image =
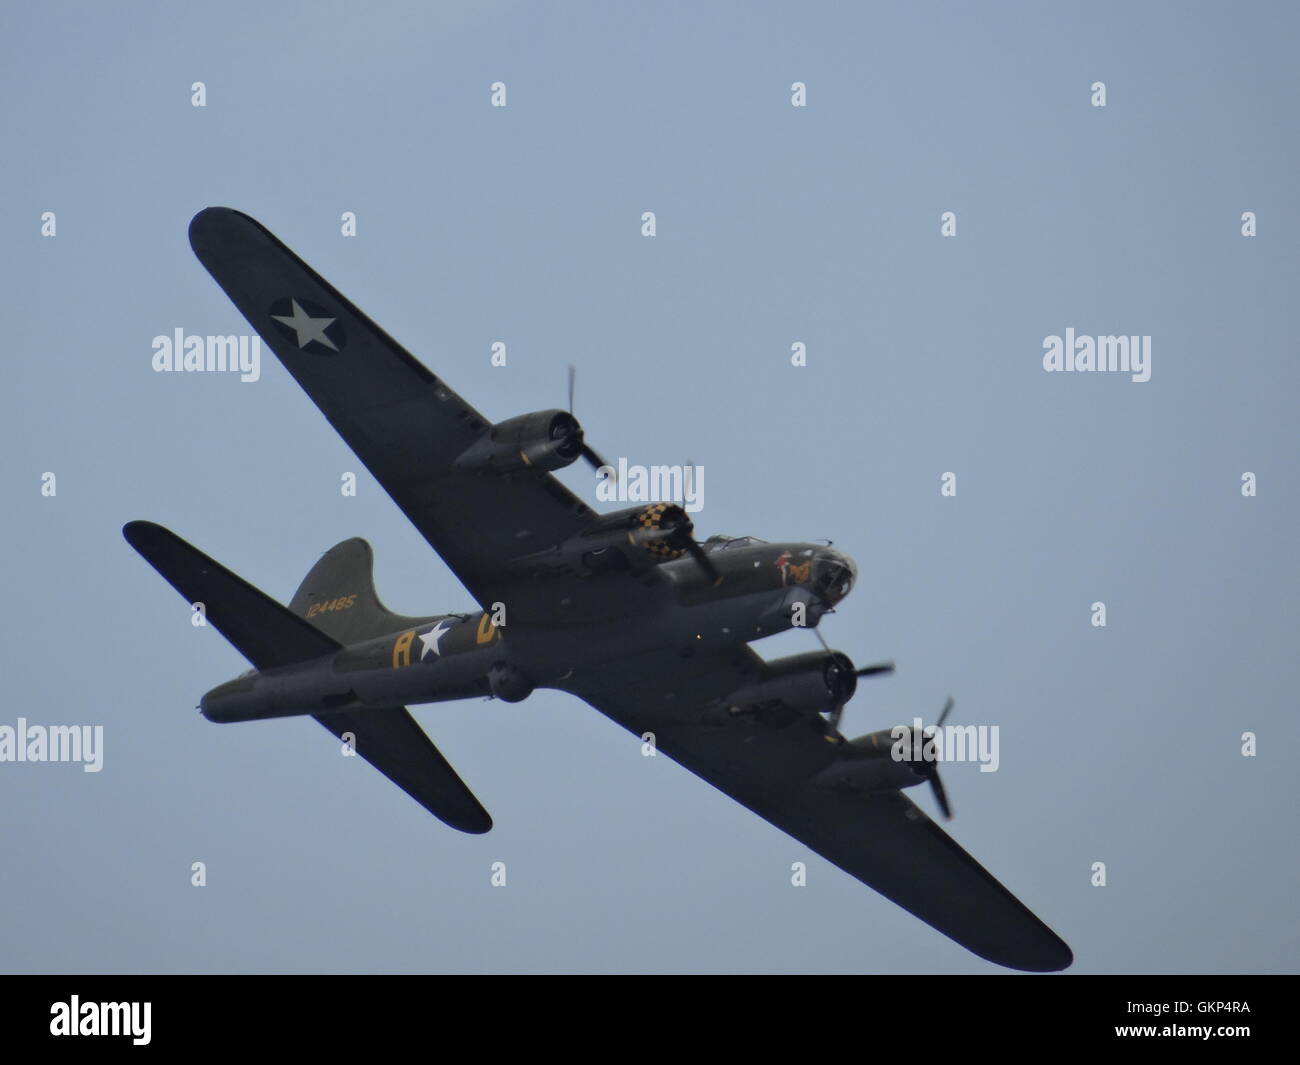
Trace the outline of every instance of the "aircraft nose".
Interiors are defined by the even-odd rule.
[[[817,552],[813,584],[815,592],[829,606],[833,606],[848,595],[857,577],[857,566],[851,558],[835,548],[825,547]]]

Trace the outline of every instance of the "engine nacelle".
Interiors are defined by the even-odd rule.
[[[551,471],[571,465],[583,452],[583,431],[572,414],[559,410],[548,410],[523,415],[498,423],[454,461],[456,467],[488,473],[508,473],[530,468]]]
[[[522,569],[534,564],[541,571],[560,569],[594,574],[625,570],[642,571],[660,563],[682,557],[687,552],[693,527],[683,507],[670,503],[653,503],[598,516],[581,534],[564,542],[557,551],[542,552],[517,563]]]
[[[583,539],[613,543],[636,548],[654,562],[667,561],[681,557],[687,552],[686,544],[693,533],[693,525],[683,507],[675,503],[656,502],[642,506],[621,510],[599,517],[584,535]]]
[[[828,786],[846,788],[865,793],[906,788],[919,783],[927,777],[922,767],[926,740],[906,725],[865,735],[842,745],[837,760],[820,772],[816,778],[818,783]]]
[[[759,680],[732,693],[724,702],[725,711],[732,715],[753,714],[765,722],[779,727],[801,718],[807,719],[847,702],[856,689],[857,680],[852,662],[842,653],[815,651],[775,660],[767,664]]]

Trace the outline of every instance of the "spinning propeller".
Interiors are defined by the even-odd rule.
[[[611,470],[610,476],[611,482],[617,478],[616,467],[605,462],[583,439],[582,430],[578,427],[574,441],[580,448],[581,455],[596,471],[603,467],[607,467]],[[576,369],[575,365],[568,365],[568,412],[572,416],[574,412],[574,399],[576,379]],[[573,423],[576,428],[576,417]]]
[[[953,816],[944,787],[938,773],[938,759],[927,759],[922,756],[923,744],[933,738],[938,729],[942,727],[954,705],[954,699],[950,696],[947,700],[935,725],[928,729],[919,729],[921,738],[921,750],[918,750],[916,730],[913,730],[913,758],[910,762],[912,770],[929,783],[936,802],[946,820],[951,820]]]
[[[680,505],[673,503],[660,503],[649,506],[640,512],[639,519],[642,524],[632,535],[643,545],[652,556],[656,555],[666,561],[680,556],[683,552],[689,554],[702,571],[715,585],[721,581],[721,575],[706,551],[694,538],[694,527],[685,509]]]
[[[879,663],[857,669],[853,669],[850,661],[845,657],[843,663],[834,663],[831,668],[841,675],[841,682],[851,676],[855,680],[850,684],[840,683],[837,687],[840,694],[835,700],[829,711],[829,720],[832,727],[838,731],[844,708],[856,690],[856,678],[875,675],[892,673],[896,667],[893,662]],[[812,630],[826,652],[831,653],[831,649],[818,628],[814,626]]]
[[[683,508],[674,505],[666,508],[654,530],[641,534],[642,541],[662,544],[669,552],[687,552],[704,573],[715,585],[721,581],[721,575],[703,547],[695,540],[693,524]],[[580,446],[581,455],[597,470],[603,467],[609,468],[611,482],[617,478],[617,468],[606,462],[582,439],[582,432],[579,428],[573,441]],[[576,366],[569,364],[567,373],[568,391],[568,413],[574,415],[576,380]],[[572,424],[577,427],[576,416]]]
[[[944,724],[955,704],[955,700],[950,696],[944,705],[935,725],[928,728],[910,730],[913,757],[908,760],[912,771],[928,782],[937,805],[946,820],[952,820],[953,813],[938,771],[938,760],[923,758],[924,746]],[[892,673],[896,667],[891,661],[854,669],[846,656],[836,655],[844,659],[843,663],[831,663],[830,670],[842,673],[845,680],[851,676],[855,680],[850,684],[837,685],[840,695],[835,699],[827,715],[832,729],[838,731],[845,707],[856,690],[856,678]],[[812,629],[825,650],[832,651],[817,627]]]
[[[715,585],[721,582],[721,575],[712,561],[702,547],[693,537],[693,527],[688,521],[684,535],[685,549],[708,578]]]

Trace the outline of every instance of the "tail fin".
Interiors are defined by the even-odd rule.
[[[317,721],[340,738],[351,733],[358,753],[450,827],[475,835],[492,829],[491,817],[405,707],[388,708],[352,710],[317,716]],[[373,583],[373,550],[366,540],[355,537],[333,546],[312,567],[290,602],[291,612],[346,645],[421,626],[434,619],[399,616],[387,610],[379,600]]]
[[[190,604],[202,604],[205,618],[260,671],[297,663],[332,653],[340,647],[339,642],[208,557],[170,531],[149,521],[132,521],[122,529],[126,539]]]
[[[291,611],[342,644],[355,643],[378,636],[418,627],[431,619],[406,617],[389,612],[378,599],[373,583],[373,551],[366,539],[352,538],[336,545],[325,553],[306,576],[290,602]]]

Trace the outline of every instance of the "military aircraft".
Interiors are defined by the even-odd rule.
[[[845,653],[825,649],[765,662],[748,644],[803,622],[813,627],[849,593],[857,574],[853,560],[832,546],[716,536],[700,544],[684,507],[667,501],[596,514],[551,474],[581,459],[603,467],[571,411],[547,410],[493,422],[470,406],[254,219],[228,208],[206,208],[188,230],[194,253],[323,414],[477,601],[478,610],[420,617],[395,616],[375,596],[370,544],[350,538],[324,553],[285,608],[158,524],[134,521],[123,528],[127,541],[253,664],[254,669],[204,694],[200,712],[215,723],[309,714],[453,829],[480,834],[493,826],[488,813],[405,707],[486,695],[514,703],[540,687],[570,692],[831,862],[978,955],[1003,966],[1032,971],[1060,971],[1073,961],[1069,947],[902,793],[926,781],[945,816],[949,806],[927,747],[933,729],[883,730],[850,740],[839,733],[840,716],[862,676],[890,672],[889,663],[857,669]]]

